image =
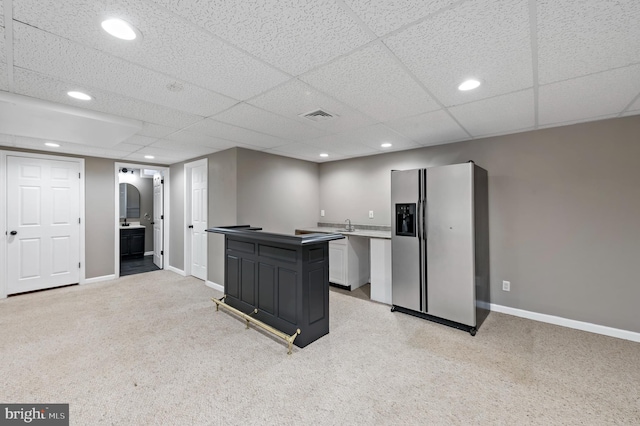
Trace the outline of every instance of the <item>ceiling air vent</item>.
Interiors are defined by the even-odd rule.
[[[321,122],[331,120],[339,116],[338,115],[327,112],[321,109],[317,109],[307,113],[299,114],[299,116],[316,122]]]

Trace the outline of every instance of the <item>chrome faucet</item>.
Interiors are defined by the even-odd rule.
[[[355,231],[355,227],[351,225],[351,223],[350,219],[346,219],[345,222],[347,222],[346,230],[349,231]]]

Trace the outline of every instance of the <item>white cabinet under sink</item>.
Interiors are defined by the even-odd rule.
[[[329,241],[329,281],[334,284],[348,287],[352,290],[361,286],[369,282],[370,265],[369,260],[369,239],[364,237],[350,236],[345,236],[345,239]]]

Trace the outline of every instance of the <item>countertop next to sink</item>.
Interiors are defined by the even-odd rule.
[[[143,225],[138,224],[140,223],[131,223],[130,225],[126,226],[122,226],[122,224],[118,227],[121,229],[125,229],[123,230],[130,229],[136,229],[147,228]]]
[[[354,236],[372,238],[391,239],[391,232],[387,231],[369,230],[365,229],[359,230],[356,225],[356,230],[352,232],[345,232],[341,231],[337,228],[333,227],[316,227],[300,228],[296,229],[296,232],[300,231],[303,232],[326,233],[340,233],[346,236]]]

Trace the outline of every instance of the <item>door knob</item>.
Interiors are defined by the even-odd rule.
[[[13,230],[15,231],[11,231],[10,234],[11,235],[17,235],[17,231]]]
[[[189,225],[188,228],[191,229],[194,227],[193,225]]]

